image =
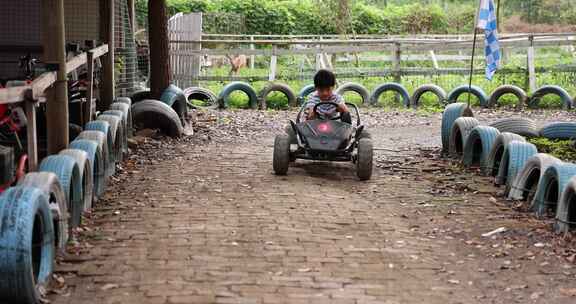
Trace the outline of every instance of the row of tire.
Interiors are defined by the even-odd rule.
[[[132,124],[131,100],[127,98],[118,98],[109,109],[100,114],[97,119],[86,124],[83,131],[69,144],[69,148],[42,159],[37,172],[28,173],[15,186],[8,189],[0,195],[0,272],[2,273],[0,281],[0,303],[40,303],[45,286],[51,281],[54,262],[57,255],[64,254],[72,230],[81,224],[83,214],[91,209],[93,204],[104,194],[108,180],[115,172],[117,163],[121,161],[128,152],[128,137],[131,136]]]
[[[519,100],[517,104],[519,108],[525,105],[532,108],[537,108],[542,97],[551,94],[559,96],[564,109],[572,109],[575,102],[566,90],[556,85],[545,85],[529,96],[522,88],[512,85],[502,85],[489,95],[481,87],[464,85],[457,87],[448,93],[439,86],[432,84],[423,85],[417,88],[411,96],[405,87],[397,83],[386,83],[379,86],[370,93],[365,87],[357,83],[348,82],[338,87],[335,93],[342,94],[349,92],[356,92],[362,99],[362,104],[376,106],[382,94],[391,91],[397,93],[402,100],[402,104],[406,107],[419,108],[422,96],[427,93],[431,93],[436,96],[440,104],[444,105],[456,102],[462,94],[469,93],[477,97],[481,107],[490,108],[497,105],[503,95],[512,94]],[[267,97],[272,92],[281,92],[287,97],[289,106],[298,106],[302,104],[309,94],[315,91],[314,85],[308,85],[301,89],[297,95],[287,84],[273,83],[267,86],[258,93],[250,84],[242,82],[233,82],[226,85],[218,96],[206,88],[192,87],[184,90],[187,100],[204,100],[209,106],[227,108],[229,104],[229,96],[236,91],[243,91],[249,98],[249,107],[254,108],[267,109]]]
[[[512,200],[524,201],[523,205],[540,217],[553,216],[555,220],[555,229],[563,234],[576,229],[576,164],[564,162],[548,154],[538,153],[537,147],[527,141],[525,137],[544,137],[550,139],[576,139],[576,123],[568,122],[556,122],[547,124],[541,128],[537,128],[535,122],[527,119],[513,118],[499,120],[489,125],[482,125],[473,116],[471,109],[464,103],[456,103],[447,106],[443,114],[441,131],[443,152],[452,157],[460,159],[465,166],[470,167],[479,166],[482,173],[494,177],[496,185],[504,185],[507,197]]]

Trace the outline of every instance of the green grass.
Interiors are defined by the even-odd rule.
[[[573,162],[576,161],[576,150],[574,147],[572,140],[552,140],[544,138],[533,138],[528,140],[535,145],[540,153],[547,153],[556,157],[564,161],[569,161]]]

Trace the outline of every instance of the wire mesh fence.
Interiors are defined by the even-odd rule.
[[[134,91],[141,78],[139,71],[138,57],[135,39],[127,1],[125,0],[115,0],[114,34],[115,40],[115,69],[116,91],[116,96],[130,96]]]

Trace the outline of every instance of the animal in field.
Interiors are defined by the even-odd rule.
[[[240,55],[233,57],[229,55],[226,55],[230,63],[231,67],[231,69],[229,73],[230,76],[235,75],[237,75],[240,69],[246,67],[247,65],[247,56],[245,55]]]

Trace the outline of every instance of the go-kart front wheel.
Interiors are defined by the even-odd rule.
[[[367,138],[360,138],[358,145],[358,149],[356,163],[356,169],[358,178],[363,181],[370,179],[372,175],[373,165],[373,145],[371,139]]]
[[[278,135],[275,139],[274,145],[273,164],[273,168],[276,175],[286,175],[289,167],[290,159],[290,138],[286,135]]]

